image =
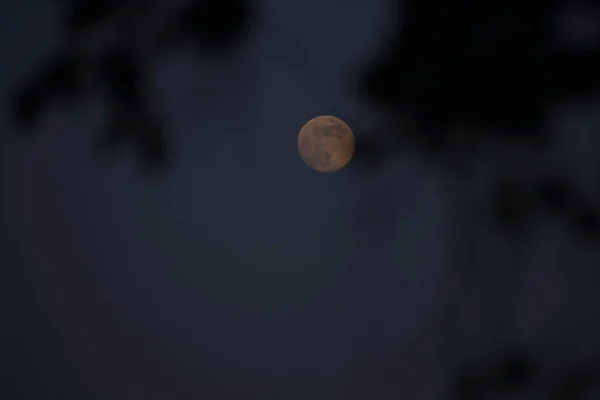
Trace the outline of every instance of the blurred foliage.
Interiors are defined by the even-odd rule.
[[[159,112],[151,107],[149,72],[148,62],[154,60],[161,54],[188,43],[192,44],[198,56],[233,55],[249,34],[253,15],[253,4],[248,0],[193,0],[184,4],[165,25],[164,31],[131,34],[130,29],[139,18],[161,15],[161,9],[151,9],[150,3],[129,1],[74,0],[63,3],[61,23],[63,42],[37,67],[18,82],[11,96],[12,114],[20,135],[34,135],[36,124],[47,108],[57,101],[72,104],[85,95],[93,95],[90,89],[99,87],[106,100],[108,115],[94,143],[98,154],[110,156],[126,142],[133,142],[144,166],[152,170],[163,169],[172,158],[172,147]],[[92,46],[102,30],[118,32],[118,38],[102,47],[96,53],[87,50],[88,40]],[[156,43],[135,43],[146,40],[146,36],[155,39]],[[171,14],[164,12],[167,19]]]

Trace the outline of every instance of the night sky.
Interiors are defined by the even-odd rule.
[[[570,360],[591,356],[600,332],[597,308],[597,246],[577,243],[557,224],[544,224],[526,239],[506,239],[485,223],[484,200],[489,178],[524,161],[533,168],[555,160],[577,172],[577,183],[594,198],[598,175],[589,172],[594,155],[588,143],[598,143],[598,100],[563,105],[550,122],[556,137],[553,150],[533,160],[517,161],[496,148],[475,160],[477,166],[466,181],[457,182],[445,169],[408,150],[368,175],[355,164],[337,173],[320,174],[304,166],[297,153],[295,136],[307,119],[328,113],[344,119],[359,135],[382,125],[377,113],[351,89],[360,61],[370,58],[389,29],[389,6],[384,0],[265,1],[258,30],[246,41],[235,60],[196,59],[182,50],[159,61],[154,70],[154,96],[175,146],[174,162],[151,179],[139,168],[133,147],[125,147],[112,160],[94,156],[91,139],[102,114],[92,95],[73,109],[55,107],[39,122],[35,139],[16,138],[8,121],[2,121],[2,253],[0,343],[1,399],[9,399],[345,399],[440,398],[448,370],[463,359],[486,357],[511,343],[526,343],[556,370]],[[53,4],[39,0],[26,0],[18,6],[1,5],[3,62],[0,86],[2,94],[56,42]],[[459,304],[458,335],[440,321],[466,283],[454,266],[473,256],[480,260],[482,277],[472,294]],[[503,332],[505,308],[509,309],[511,328]],[[500,297],[501,311],[485,298]],[[462,229],[470,229],[469,243]]]

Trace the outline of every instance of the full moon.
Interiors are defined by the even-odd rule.
[[[355,148],[354,136],[350,127],[342,120],[333,116],[325,115],[316,117],[308,121],[302,128],[298,136],[298,151],[303,161],[310,167],[320,172],[333,172],[341,169],[347,165],[353,156]]]

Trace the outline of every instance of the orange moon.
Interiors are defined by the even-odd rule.
[[[310,167],[320,172],[332,172],[340,170],[348,164],[354,155],[355,147],[355,143],[354,136],[350,127],[342,120],[333,116],[325,115],[316,117],[308,121],[302,128],[299,134],[297,143],[300,156],[305,163]]]

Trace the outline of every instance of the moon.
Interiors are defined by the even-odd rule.
[[[328,115],[322,115],[314,118],[308,121],[302,128],[298,136],[298,149],[301,159],[310,167],[320,172],[332,172],[337,171],[345,167],[353,157],[355,149],[355,143],[354,136],[351,129],[348,124],[336,117]]]

